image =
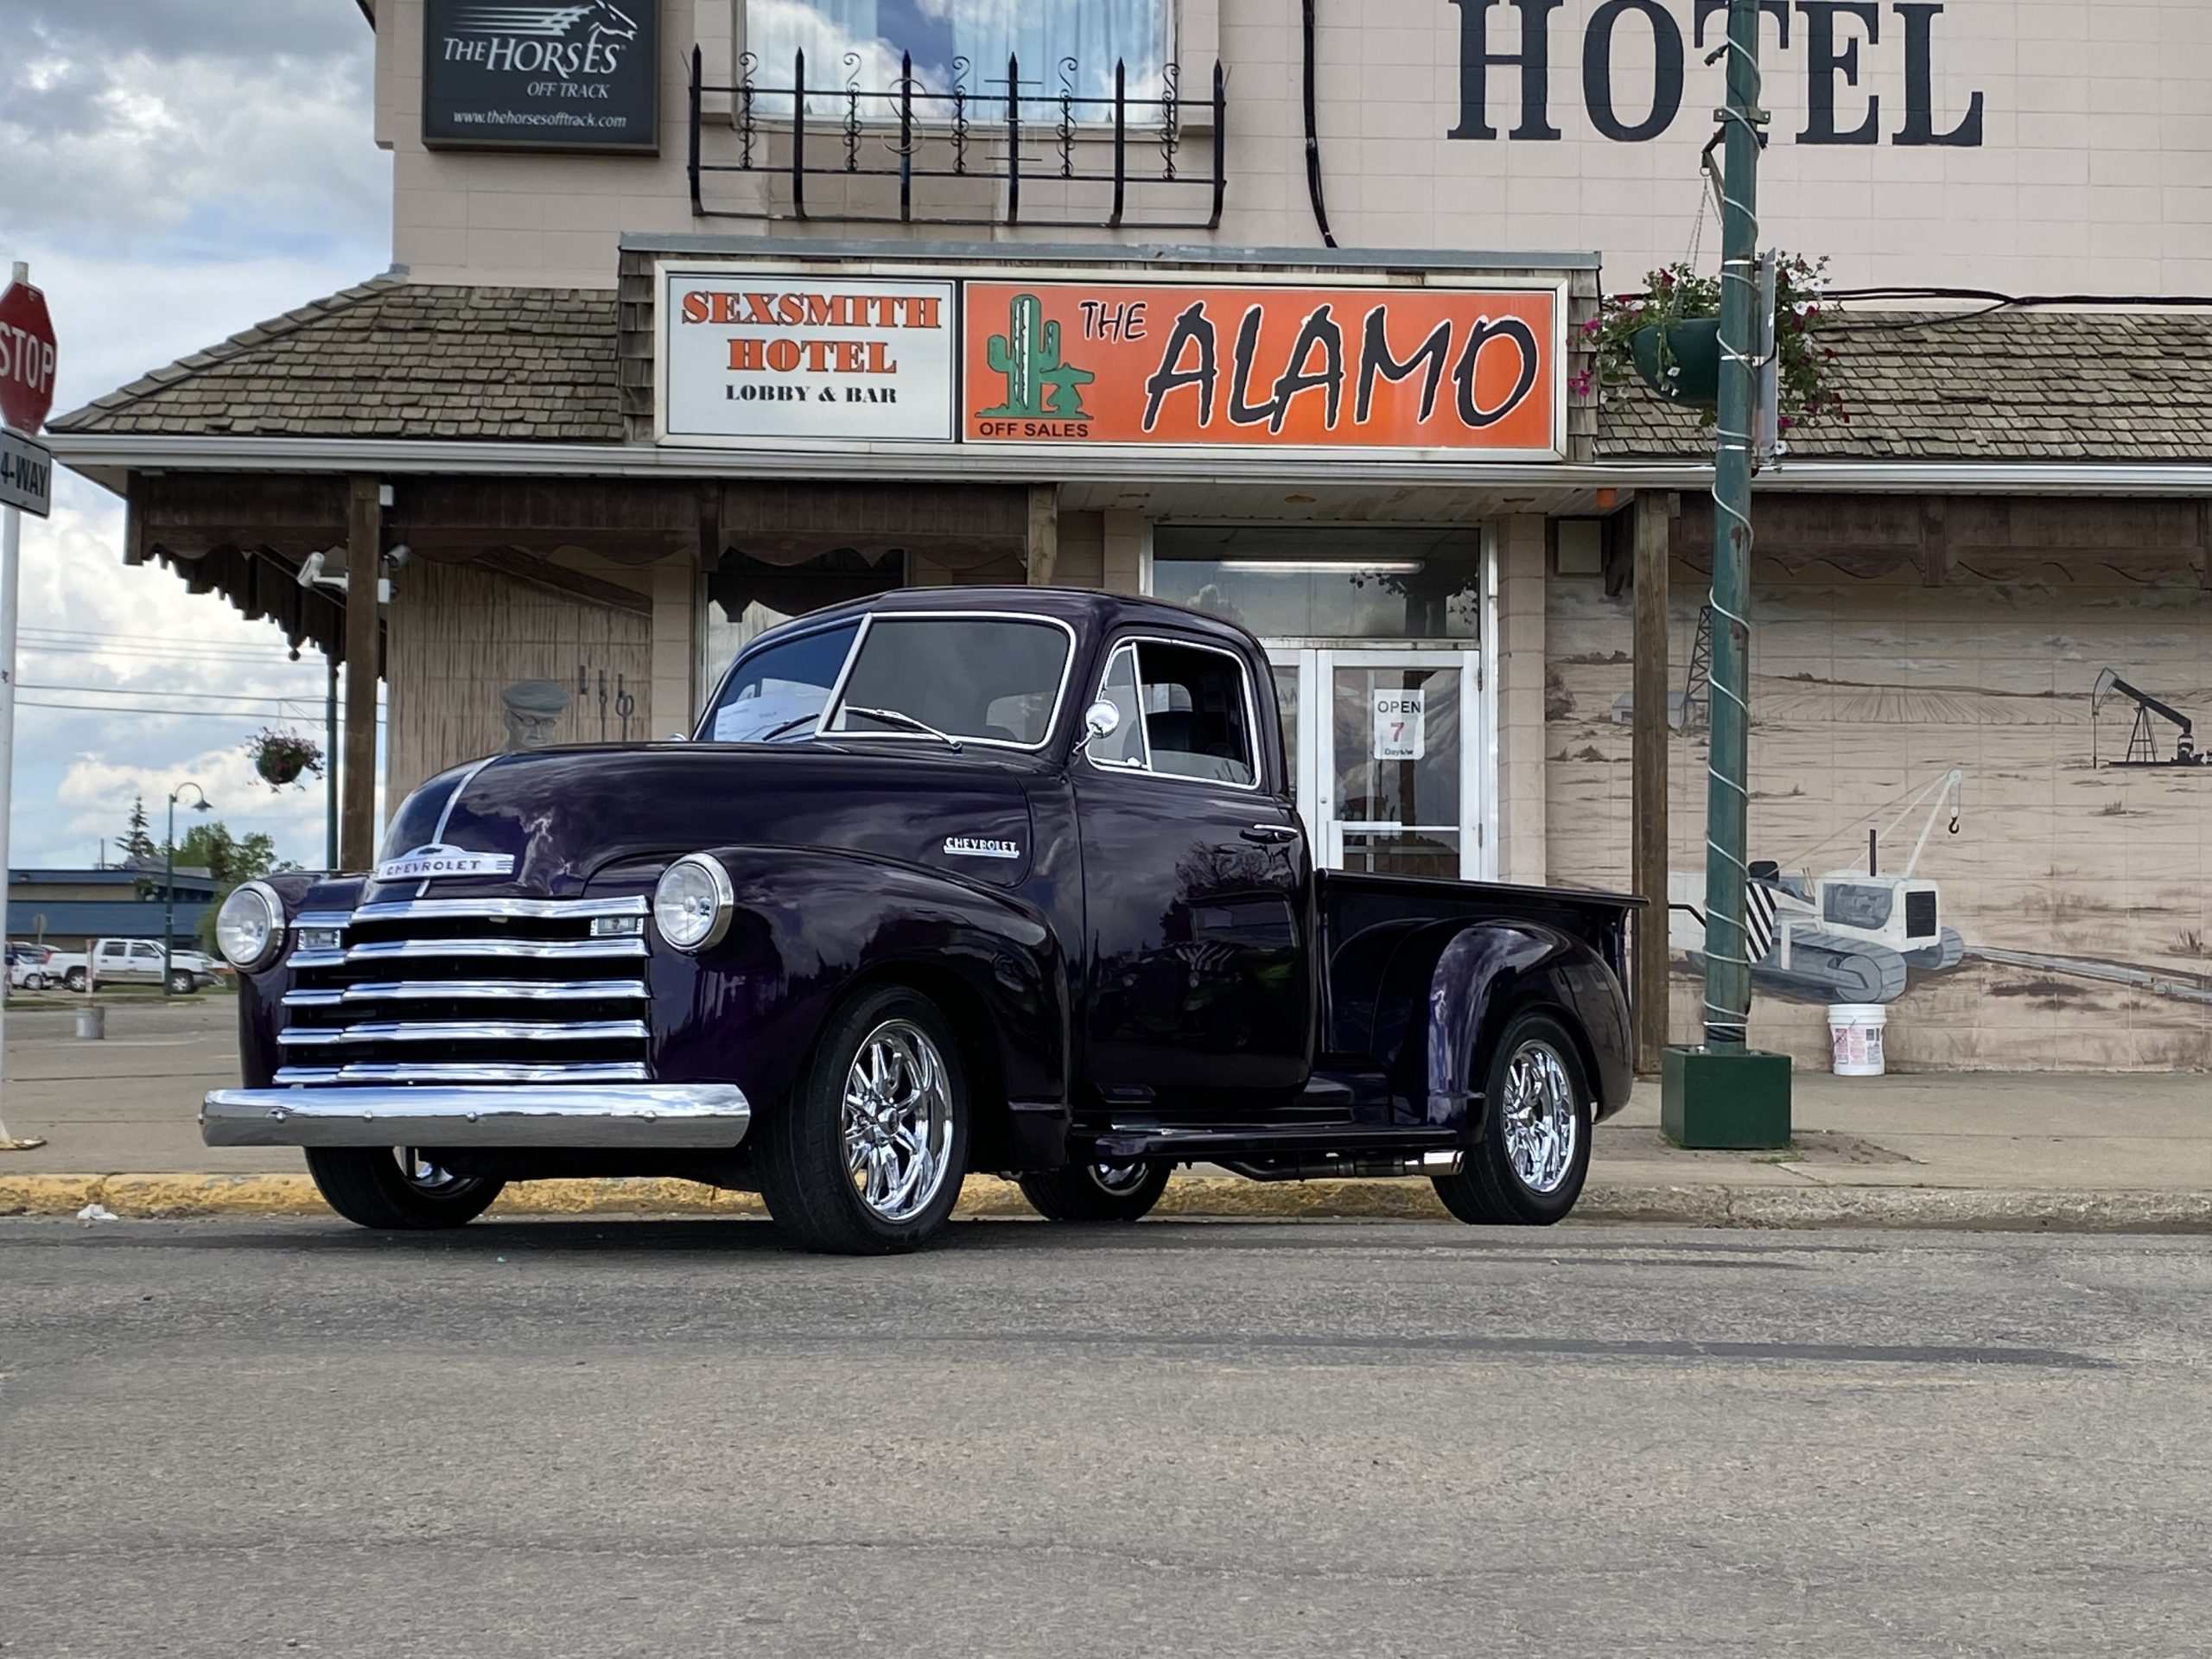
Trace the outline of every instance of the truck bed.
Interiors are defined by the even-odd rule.
[[[1325,963],[1322,1031],[1325,1052],[1339,1055],[1371,1055],[1386,1061],[1396,1048],[1389,1033],[1375,1029],[1378,1000],[1387,1001],[1391,962],[1434,925],[1510,918],[1535,924],[1586,943],[1627,986],[1627,916],[1646,902],[1637,896],[1588,890],[1323,871],[1315,874]]]

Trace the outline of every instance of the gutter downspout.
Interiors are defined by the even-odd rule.
[[[1302,0],[1303,85],[1303,111],[1306,181],[1314,218],[1325,246],[1333,249],[1338,245],[1330,226],[1324,200],[1316,108],[1316,0]]]

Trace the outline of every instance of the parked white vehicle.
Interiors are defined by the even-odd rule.
[[[42,944],[15,943],[8,946],[8,983],[10,989],[42,990],[50,983],[59,983],[59,974],[48,967],[50,959],[57,953]]]
[[[100,985],[134,983],[162,984],[164,969],[163,952],[160,942],[141,939],[103,938],[96,941],[89,960],[85,953],[57,952],[41,969],[48,983],[58,981],[71,991],[81,992],[87,988],[89,966],[92,982]],[[213,959],[198,950],[178,949],[170,953],[168,989],[178,995],[188,994],[216,984],[218,969]]]

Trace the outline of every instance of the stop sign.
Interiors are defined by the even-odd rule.
[[[42,292],[25,283],[13,282],[0,295],[0,421],[27,434],[36,433],[54,404],[57,354],[54,333]]]

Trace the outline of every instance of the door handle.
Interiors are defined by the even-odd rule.
[[[1299,832],[1287,826],[1268,823],[1255,823],[1245,828],[1240,833],[1243,838],[1248,841],[1268,845],[1277,845],[1288,843],[1296,840]]]

